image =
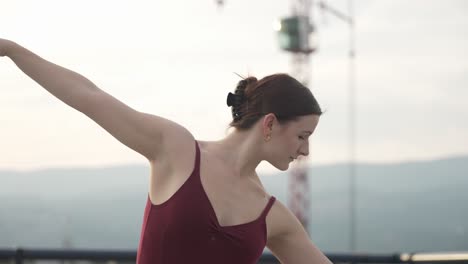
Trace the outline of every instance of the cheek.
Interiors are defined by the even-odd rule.
[[[285,147],[290,150],[295,151],[300,148],[301,144],[303,143],[300,139],[296,137],[292,137],[287,143],[289,145],[285,146]]]

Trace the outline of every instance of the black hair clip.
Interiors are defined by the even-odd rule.
[[[237,95],[230,92],[229,93],[227,99],[227,104],[228,106],[232,106],[236,107],[240,105],[242,103],[243,97],[242,95]]]

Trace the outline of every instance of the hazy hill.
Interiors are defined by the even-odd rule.
[[[149,169],[145,165],[102,168],[54,169],[26,172],[0,171],[0,247],[63,247],[117,249],[133,249],[137,247],[143,211],[147,196],[147,184]],[[357,169],[357,238],[359,251],[374,253],[387,253],[405,251],[438,251],[467,250],[468,243],[468,156],[439,160],[390,164],[358,164]],[[310,231],[311,237],[320,248],[328,252],[343,252],[349,249],[349,184],[348,167],[345,163],[327,166],[317,166],[310,168],[310,187],[312,191],[310,216],[312,224]],[[270,175],[262,175],[262,181],[271,194],[286,203],[287,185],[287,173],[278,173]]]

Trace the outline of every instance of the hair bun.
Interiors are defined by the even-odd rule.
[[[245,79],[240,81],[239,80],[237,87],[236,91],[237,90],[245,89],[245,88],[247,85],[248,84],[246,80]]]
[[[249,77],[239,81],[236,87],[234,94],[230,92],[227,97],[227,105],[232,107],[232,116],[235,122],[241,119],[243,113],[241,109],[242,104],[246,101],[248,93],[250,92],[248,90],[246,94],[246,90],[252,89],[252,84],[256,83],[257,79],[254,77]]]

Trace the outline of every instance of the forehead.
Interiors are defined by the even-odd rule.
[[[320,116],[316,115],[305,115],[307,116],[302,116],[298,117],[296,121],[289,123],[289,128],[293,129],[294,130],[299,130],[299,132],[306,131],[313,132],[315,129],[319,121]]]

